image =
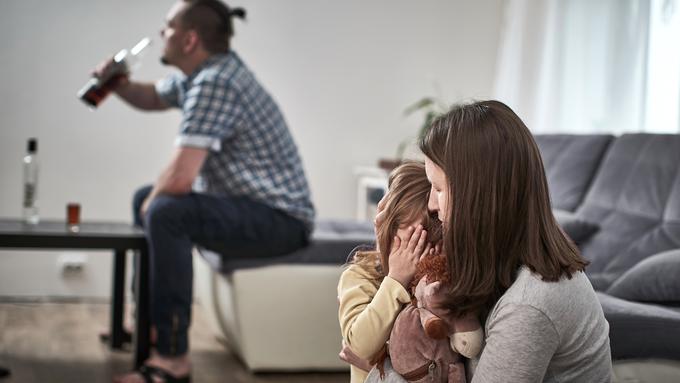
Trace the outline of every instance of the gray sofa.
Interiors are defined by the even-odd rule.
[[[610,325],[610,337],[613,360],[620,361],[662,359],[664,366],[675,366],[674,379],[680,380],[680,332],[680,135],[626,134],[619,137],[604,135],[545,135],[536,137],[543,156],[550,187],[553,207],[564,212],[555,214],[565,231],[573,236],[585,258],[591,262],[587,269],[587,273],[600,299],[606,317]]]

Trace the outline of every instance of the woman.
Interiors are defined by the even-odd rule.
[[[436,212],[444,227],[443,243],[452,282],[447,305],[461,313],[480,312],[485,314],[485,346],[474,370],[472,382],[609,382],[611,378],[611,362],[607,323],[595,293],[584,272],[587,262],[582,258],[573,242],[565,236],[552,215],[546,178],[539,150],[528,128],[509,107],[498,101],[483,101],[457,106],[436,120],[421,139],[420,147],[426,157],[426,172],[432,187],[428,207]]]

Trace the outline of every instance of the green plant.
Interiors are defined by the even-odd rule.
[[[424,113],[424,119],[418,132],[417,138],[420,139],[427,129],[435,119],[447,111],[447,106],[440,100],[434,97],[425,97],[404,109],[404,115],[409,116],[417,112],[421,112]],[[412,138],[407,138],[400,143],[397,149],[397,158],[401,160],[407,147],[412,143]]]

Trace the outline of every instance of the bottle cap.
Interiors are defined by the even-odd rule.
[[[28,153],[36,153],[38,147],[36,138],[31,138],[28,140],[27,149]]]

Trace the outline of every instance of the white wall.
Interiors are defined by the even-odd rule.
[[[403,108],[420,98],[434,93],[433,83],[437,83],[446,101],[490,97],[502,10],[502,0],[464,1],[417,1],[245,0],[235,3],[248,9],[248,22],[236,21],[235,48],[282,107],[302,155],[320,217],[350,218],[355,213],[355,181],[351,170],[357,165],[374,165],[379,157],[392,157],[399,142],[416,133],[420,117],[403,118]],[[153,180],[169,157],[180,116],[177,112],[158,114],[136,112],[115,99],[107,100],[96,112],[91,112],[74,96],[93,66],[106,56],[131,45],[147,34],[156,39],[135,78],[154,80],[169,72],[157,60],[161,44],[158,34],[171,1],[116,1],[68,0],[60,2],[29,0],[3,0],[0,4],[0,63],[0,217],[18,217],[21,213],[21,162],[27,137],[38,136],[41,161],[40,198],[41,217],[63,219],[66,202],[81,202],[83,220],[130,220],[130,197],[137,186]],[[1,251],[0,256],[0,295],[109,296],[110,256],[89,252],[84,275],[74,281],[64,281],[57,266],[58,253]]]

